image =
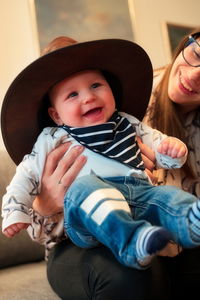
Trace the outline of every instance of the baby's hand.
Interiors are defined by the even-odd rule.
[[[25,229],[30,225],[26,223],[16,223],[14,224],[13,224],[8,227],[3,231],[4,235],[8,237],[9,238],[13,237],[15,235],[21,231],[23,229]]]
[[[167,155],[173,158],[179,158],[186,155],[187,151],[187,149],[184,143],[177,139],[172,137],[167,137],[161,142],[157,149],[158,152],[162,154]]]

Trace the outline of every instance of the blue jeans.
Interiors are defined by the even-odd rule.
[[[136,244],[139,234],[149,226],[162,226],[170,232],[176,242],[184,247],[195,247],[200,245],[200,236],[198,240],[192,238],[190,223],[188,220],[188,213],[193,203],[197,201],[196,197],[173,186],[153,186],[144,180],[132,177],[115,177],[103,179],[93,175],[89,175],[78,178],[71,186],[67,192],[64,201],[64,226],[66,233],[74,243],[80,247],[87,248],[94,247],[101,243],[109,247],[117,259],[123,264],[131,267],[142,268],[138,263]]]

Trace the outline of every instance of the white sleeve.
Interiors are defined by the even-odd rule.
[[[3,230],[9,226],[16,223],[20,222],[25,223],[30,223],[29,209],[32,207],[33,200],[40,191],[41,183],[41,178],[47,153],[49,153],[59,143],[63,142],[64,137],[66,140],[66,133],[63,134],[63,130],[47,127],[49,128],[45,128],[39,136],[33,148],[31,153],[26,155],[23,160],[16,169],[16,172],[11,182],[7,188],[6,193],[3,197],[2,206],[2,215],[3,219],[2,228]]]
[[[156,168],[159,169],[159,168],[170,169],[180,168],[185,162],[187,158],[187,152],[186,155],[180,158],[173,158],[169,156],[159,153],[157,150],[158,145],[166,138],[168,137],[168,136],[155,129],[152,128],[147,125],[131,115],[123,114],[132,124],[135,127],[137,136],[139,136],[142,140],[142,142],[152,149],[155,153],[156,161]],[[185,145],[183,142],[179,140],[183,145]]]

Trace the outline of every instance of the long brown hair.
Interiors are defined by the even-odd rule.
[[[148,113],[149,117],[149,121],[151,126],[170,136],[174,136],[185,142],[187,146],[188,144],[185,133],[185,129],[182,124],[183,124],[183,117],[180,112],[178,105],[171,100],[168,95],[168,85],[170,73],[173,65],[177,57],[183,49],[185,44],[188,40],[188,35],[181,40],[174,52],[172,62],[168,65],[165,68],[164,74],[160,82],[156,88],[154,92],[154,97],[155,101],[152,108],[151,106]],[[190,165],[189,157],[186,163],[182,169],[186,172],[188,176],[192,176],[193,178],[192,169]],[[200,28],[198,28],[190,34],[195,38],[200,37]]]

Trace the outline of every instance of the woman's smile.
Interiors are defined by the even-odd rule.
[[[189,82],[188,84],[187,82],[182,75],[181,73],[180,76],[180,86],[181,90],[184,90],[182,91],[190,95],[192,94],[196,94],[197,92],[193,90],[194,89],[190,86]]]

